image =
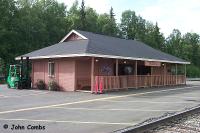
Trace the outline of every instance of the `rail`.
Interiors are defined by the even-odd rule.
[[[165,75],[167,76],[159,75],[127,75],[125,76],[95,76],[94,79],[94,83],[93,87],[92,92],[97,93],[102,93],[106,91],[116,90],[121,89],[133,88],[150,87],[162,86],[177,85],[185,84],[186,79],[184,75]]]
[[[158,119],[153,120],[153,118],[151,122],[147,123],[144,123],[146,122],[133,126],[135,125],[126,128],[114,131],[113,133],[144,133],[149,132],[149,130],[160,127],[161,126],[171,123],[175,120],[177,123],[177,120],[180,120],[181,118],[185,118],[186,116],[190,114],[194,114],[200,111],[200,106],[195,106],[197,107],[193,107],[185,110],[183,111],[173,113],[175,114],[170,114],[162,117],[158,117]]]

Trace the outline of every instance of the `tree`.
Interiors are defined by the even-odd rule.
[[[181,32],[177,29],[174,29],[173,31],[166,40],[167,52],[178,57],[181,57],[183,51],[182,38]]]
[[[14,1],[10,0],[6,1],[0,1],[0,7],[3,12],[0,24],[0,27],[3,27],[4,29],[0,34],[1,53],[1,57],[5,62],[5,64],[15,63],[14,61],[14,57],[18,56],[37,49],[56,43],[66,34],[66,30],[67,25],[65,20],[66,12],[64,4],[60,4],[53,0],[26,0]]]
[[[0,76],[5,75],[5,65],[4,60],[0,58]]]
[[[127,10],[122,13],[121,24],[120,26],[123,34],[123,37],[127,39],[134,39],[132,40],[136,39],[141,41],[145,41],[145,25],[146,21],[141,17],[140,16],[136,16],[135,12],[130,10]]]
[[[117,36],[117,26],[115,18],[115,15],[113,11],[113,9],[111,6],[109,17],[110,18],[106,20],[108,21],[102,28],[102,32],[106,35],[113,36]],[[103,17],[107,17],[109,16],[105,16]]]
[[[136,16],[134,11],[126,10],[128,11],[124,11],[122,14],[121,23],[120,27],[121,26],[122,33],[124,38],[129,39],[133,39],[133,41],[136,37],[137,29],[136,27],[137,23],[138,19],[137,21],[137,16]]]
[[[85,8],[85,4],[84,0],[82,0],[80,11],[80,23],[81,21],[80,29],[82,30],[86,30],[86,15]]]
[[[60,3],[55,0],[0,0],[0,60],[0,64],[4,64],[4,68],[10,64],[15,63],[15,57],[59,42],[63,36],[67,33],[72,29],[79,29],[111,36],[120,37],[128,39],[135,39],[141,41],[154,48],[167,52],[171,54],[189,61],[192,63],[191,69],[188,69],[188,73],[192,74],[197,73],[200,68],[200,64],[199,60],[200,56],[200,36],[195,33],[187,33],[182,35],[180,31],[176,29],[165,39],[157,23],[155,24],[144,19],[140,16],[137,16],[135,12],[130,10],[127,10],[122,13],[121,24],[116,24],[115,16],[112,6],[109,13],[99,14],[93,8],[89,7],[85,7],[85,1],[83,0],[79,8],[78,0],[75,1],[68,11],[66,9],[66,5]]]
[[[107,33],[108,31],[108,35],[115,36],[117,35],[117,26],[114,12],[112,7],[111,6],[110,13],[110,19],[108,24],[109,28],[107,26],[108,30]]]
[[[81,24],[80,19],[80,12],[78,8],[78,0],[75,0],[75,1],[71,7],[68,12],[67,19],[69,23],[69,29],[79,29],[80,27],[80,22]]]
[[[136,26],[136,32],[137,30],[136,35],[136,39],[143,42],[145,41],[145,36],[146,30],[145,23],[146,25],[146,20],[144,19],[140,16],[138,16],[137,19],[138,20]]]
[[[68,25],[69,23],[66,18],[66,7],[63,3],[59,3],[55,0],[40,0],[42,1],[38,1],[38,7],[37,4],[35,10],[38,10],[38,16],[41,22],[46,27],[44,27],[46,31],[43,32],[45,32],[47,31],[48,38],[48,42],[45,42],[46,46],[53,43],[53,44],[58,42],[66,33],[67,32],[70,30]],[[41,10],[40,8],[41,5]],[[43,35],[45,34],[40,34]],[[45,38],[44,36],[43,38]]]
[[[166,49],[165,48],[164,43],[164,39],[165,39],[162,33],[160,32],[160,28],[158,27],[158,23],[156,22],[155,30],[154,30],[153,34],[154,36],[155,48],[162,50]]]
[[[14,19],[14,16],[16,12],[15,1],[13,0],[0,0],[0,12],[1,10],[0,17],[0,44],[1,44],[0,46],[3,47],[4,45],[5,43],[5,45],[9,43],[13,43],[12,42],[8,40],[11,39],[10,36],[10,35],[14,34],[13,31],[13,26],[12,19]],[[3,51],[0,52],[0,53],[1,54]]]
[[[146,25],[146,32],[145,37],[143,41],[144,42],[152,47],[160,50],[165,51],[166,47],[165,46],[165,39],[163,35],[160,31],[160,27],[159,29],[157,22],[156,25],[151,24],[153,23],[147,22]]]
[[[105,14],[101,14],[98,16],[97,23],[97,32],[101,34],[106,34],[104,29],[105,25],[109,23],[109,19],[110,19],[108,14],[104,13]]]
[[[183,35],[181,35],[181,33],[179,30],[175,29],[166,40],[167,52],[171,54],[184,59],[191,62],[191,64],[192,65],[188,66],[187,72],[187,76],[192,77],[199,77],[200,73],[200,65],[199,61],[200,55],[200,37],[198,34],[194,33],[187,33]]]
[[[96,33],[98,32],[98,25],[97,27],[98,23],[98,15],[94,9],[89,7],[87,7],[86,10],[86,26],[85,30]]]
[[[200,47],[200,36],[198,34],[194,33],[186,33],[183,37],[183,41],[186,46],[190,46],[186,48],[188,49],[185,49],[185,51],[189,51],[188,59],[190,59],[194,65],[196,65],[200,67],[200,61],[199,63],[200,55],[199,51]]]
[[[15,55],[16,55],[14,50],[16,46],[15,44],[17,39],[17,34],[14,30],[14,25],[15,15],[17,11],[17,9],[15,5],[17,3],[13,0],[0,0],[0,12],[1,10],[0,17],[0,57],[4,65],[2,67],[6,68],[6,67],[8,64],[13,62],[14,60]],[[5,73],[3,74],[6,74],[6,70]]]

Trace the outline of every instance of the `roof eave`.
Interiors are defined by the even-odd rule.
[[[108,55],[95,54],[87,53],[83,53],[81,54],[73,54],[61,55],[57,55],[41,56],[30,57],[28,58],[32,60],[37,59],[42,59],[57,58],[72,57],[85,57],[83,56],[92,57],[99,57],[106,58],[121,59],[135,60],[146,61],[155,61],[169,63],[184,64],[190,64],[190,62],[175,61],[165,60],[156,59],[144,58],[140,57],[142,58],[134,57],[126,57],[122,56]],[[19,56],[14,59],[19,60],[22,58]]]

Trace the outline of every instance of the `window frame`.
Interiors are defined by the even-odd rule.
[[[49,62],[48,63],[48,76],[51,77],[55,77],[55,62],[51,62],[53,61]],[[53,69],[54,69],[52,73],[52,63],[53,65]]]

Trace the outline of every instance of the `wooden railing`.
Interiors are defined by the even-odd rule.
[[[125,76],[95,76],[94,79],[94,85],[92,88],[92,92],[99,93],[97,92],[101,93],[105,91],[113,90],[118,89],[136,88],[145,87],[150,87],[161,86],[174,85],[178,85],[185,84],[186,79],[184,75],[168,75],[164,77],[163,75],[129,75]]]

